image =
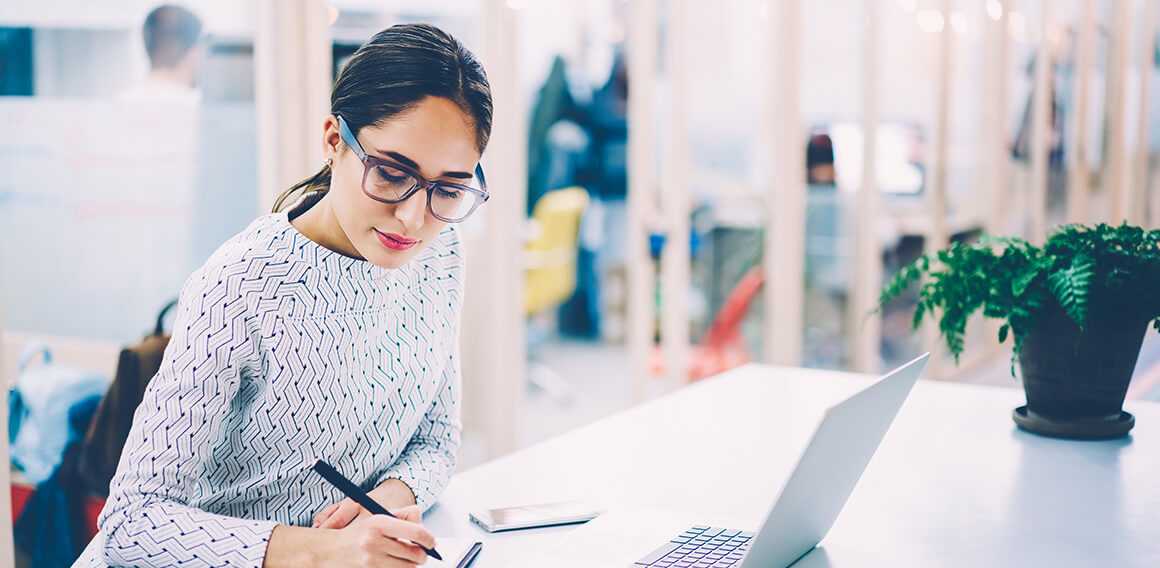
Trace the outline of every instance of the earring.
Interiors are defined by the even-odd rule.
[[[327,157],[324,163],[325,167],[332,167],[333,162],[333,158],[329,157]]]

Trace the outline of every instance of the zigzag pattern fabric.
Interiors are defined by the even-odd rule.
[[[100,522],[101,533],[76,565],[185,566],[261,566],[271,531],[277,523],[309,526],[316,512],[344,496],[308,469],[315,459],[323,458],[368,490],[391,477],[408,484],[425,510],[445,487],[454,468],[460,437],[458,335],[464,268],[456,230],[449,227],[415,259],[400,269],[388,270],[328,250],[298,233],[285,213],[265,216],[225,244],[188,280],[182,292],[172,340],[138,410]]]

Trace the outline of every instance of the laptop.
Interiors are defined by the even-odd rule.
[[[603,543],[604,547],[583,546],[592,552],[589,561],[609,566],[609,555],[616,547],[608,540],[617,536],[623,541],[638,541],[618,551],[623,554],[636,549],[634,567],[763,568],[790,566],[813,550],[831,528],[912,388],[926,367],[929,354],[925,354],[886,375],[867,387],[827,410],[760,529],[753,533],[706,520],[696,524],[686,524],[685,519],[699,518],[679,514],[613,510],[590,524],[600,535],[590,541]],[[656,548],[644,556],[639,556],[645,543],[637,540],[651,534]],[[667,542],[664,535],[656,534],[660,530],[670,531]],[[634,561],[621,557],[625,564]]]

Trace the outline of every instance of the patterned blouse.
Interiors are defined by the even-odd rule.
[[[76,566],[261,566],[272,529],[277,523],[310,527],[314,514],[344,496],[309,469],[315,459],[324,459],[368,490],[393,477],[409,486],[424,510],[436,500],[454,470],[460,437],[458,335],[464,268],[457,232],[450,227],[405,267],[389,270],[327,250],[299,233],[284,213],[264,216],[222,246],[187,282],[182,291],[173,334],[158,374],[151,381],[136,415],[100,521],[101,530]]]

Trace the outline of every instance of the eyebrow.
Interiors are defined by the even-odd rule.
[[[385,151],[380,153],[397,161],[417,171],[421,169],[416,162],[404,155],[393,151]],[[446,177],[460,179],[470,179],[474,177],[472,173],[457,171],[445,171],[438,177]]]

